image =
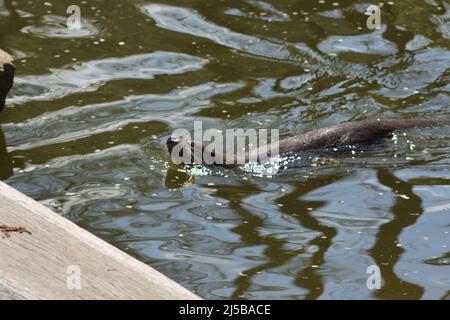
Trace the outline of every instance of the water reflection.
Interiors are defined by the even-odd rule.
[[[369,252],[379,267],[384,281],[382,288],[375,293],[377,297],[388,299],[420,299],[424,291],[422,287],[399,278],[394,269],[404,250],[399,240],[400,234],[409,226],[414,225],[424,210],[421,205],[422,201],[420,197],[415,194],[411,184],[400,179],[387,170],[379,169],[377,176],[380,183],[388,188],[396,195],[395,202],[391,209],[393,216],[392,220],[387,223],[380,226],[376,238],[376,242]]]
[[[178,170],[173,168],[169,168],[167,172],[167,174],[165,178],[165,184],[168,189],[176,189],[184,187],[188,187],[192,186],[195,182],[196,179],[195,176],[189,173],[181,171]]]
[[[338,175],[333,177],[328,177],[314,178],[310,179],[300,187],[293,192],[280,199],[279,202],[283,205],[281,210],[288,214],[292,212],[290,208],[296,208],[297,213],[293,216],[298,220],[300,224],[309,229],[318,232],[318,235],[308,242],[308,245],[317,247],[317,249],[311,256],[309,264],[303,267],[295,278],[295,284],[308,290],[308,293],[304,299],[317,299],[324,292],[324,282],[320,272],[320,267],[325,263],[325,254],[332,243],[333,239],[337,232],[336,228],[325,225],[319,219],[314,217],[313,212],[326,204],[326,201],[313,201],[301,200],[302,196],[322,187],[340,180],[343,176]]]
[[[324,262],[324,255],[331,243],[336,232],[335,228],[324,225],[311,214],[312,210],[320,208],[326,202],[309,201],[301,200],[302,196],[322,187],[333,181],[337,181],[341,177],[313,179],[283,196],[279,197],[276,202],[280,208],[280,213],[294,217],[301,226],[319,234],[295,249],[290,248],[287,239],[279,238],[268,235],[258,235],[258,229],[265,224],[265,220],[255,215],[240,205],[240,201],[233,201],[233,209],[240,213],[243,223],[232,229],[240,235],[244,246],[254,246],[262,244],[266,246],[264,253],[269,261],[244,271],[242,276],[235,280],[236,289],[232,297],[236,299],[246,297],[246,292],[250,289],[255,276],[280,266],[286,265],[289,261],[301,257],[306,259],[307,266],[299,264],[297,274],[293,274],[293,283],[307,291],[300,296],[305,299],[317,299],[323,291],[324,283],[318,270]],[[291,296],[298,299],[299,293]],[[255,187],[254,188],[255,193],[260,191]],[[240,200],[238,195],[234,200]]]
[[[257,195],[260,191],[258,187],[253,184],[248,184],[245,191],[233,189],[234,190],[222,190],[218,195],[225,195],[231,192],[233,195],[232,200],[228,195],[227,199],[230,200],[230,208],[239,214],[241,223],[231,230],[239,235],[243,246],[248,247],[265,246],[264,255],[267,261],[245,270],[235,279],[235,289],[231,297],[233,299],[238,299],[247,298],[253,282],[254,282],[254,277],[264,272],[282,265],[292,258],[295,253],[284,249],[285,241],[274,236],[261,234],[259,230],[265,223],[265,219],[246,208],[244,200],[252,195]]]

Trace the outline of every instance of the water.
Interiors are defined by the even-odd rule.
[[[448,127],[408,131],[371,148],[337,155],[340,164],[313,166],[307,162],[287,169],[272,177],[259,177],[248,172],[201,168],[187,169],[171,164],[164,142],[175,128],[192,128],[194,120],[201,120],[206,128],[279,128],[282,137],[345,121],[386,117],[419,118],[449,118],[450,4],[441,0],[385,2],[381,10],[381,30],[367,30],[364,12],[370,3],[355,1],[165,1],[80,1],[83,29],[74,31],[65,28],[66,10],[74,1],[0,1],[0,47],[16,55],[17,77],[5,111],[1,114],[0,175],[6,182],[112,244],[140,259],[206,299],[348,299],[436,299],[449,298],[450,148]],[[380,290],[369,290],[366,284],[370,265],[379,265],[384,284]]]

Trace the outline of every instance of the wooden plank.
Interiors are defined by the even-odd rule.
[[[0,50],[0,64],[12,64],[14,59],[12,58],[13,57],[1,49]]]
[[[6,96],[11,88],[12,88],[15,70],[13,62],[13,58],[9,54],[4,51],[0,49],[0,111],[2,111],[4,107],[5,103]]]
[[[0,181],[0,299],[200,299],[189,291],[155,270],[84,230],[68,220]],[[9,232],[2,232],[8,230],[5,226],[25,228]]]

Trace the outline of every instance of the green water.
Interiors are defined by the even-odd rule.
[[[0,47],[16,56],[17,72],[15,86],[0,117],[0,176],[9,184],[170,277],[206,299],[387,299],[440,299],[449,297],[450,147],[448,126],[409,131],[363,152],[338,154],[339,164],[320,166],[305,165],[289,168],[272,177],[259,177],[250,173],[220,169],[197,174],[171,164],[164,142],[175,128],[192,128],[194,120],[202,120],[206,128],[278,128],[282,137],[345,121],[386,117],[417,118],[448,118],[450,83],[450,2],[437,0],[385,2],[381,10],[381,30],[369,30],[366,25],[368,1],[253,1],[118,1],[0,1]],[[74,4],[81,6],[82,30],[68,30],[65,24],[67,6]],[[368,266],[379,265],[383,281],[380,290],[369,290],[366,284]]]

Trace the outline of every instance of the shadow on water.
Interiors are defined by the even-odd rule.
[[[373,257],[376,263],[380,268],[381,273],[384,283],[381,289],[376,291],[375,295],[379,298],[390,299],[420,299],[424,293],[424,289],[417,285],[404,281],[397,276],[394,269],[401,256],[404,251],[403,247],[398,246],[401,233],[408,227],[415,224],[419,217],[424,211],[421,205],[422,199],[413,192],[413,186],[407,182],[401,180],[387,170],[380,169],[377,174],[378,179],[381,184],[389,188],[393,193],[397,195],[395,204],[390,208],[393,215],[393,219],[379,228],[374,246],[369,250],[369,254]]]
[[[8,178],[13,175],[12,159],[11,155],[7,152],[7,147],[6,143],[5,136],[1,128],[0,129],[0,180],[4,180]]]
[[[5,180],[13,175],[12,156],[7,152],[7,148],[5,136],[3,131],[0,126],[0,180]],[[17,12],[12,4],[12,0],[4,0],[3,4],[9,15],[8,17],[2,17],[0,21],[0,30],[6,29],[6,27],[10,28],[11,25],[16,25],[16,30],[20,27],[21,23],[19,24],[20,18]],[[0,32],[0,48],[6,48],[6,38],[8,33],[4,32]]]

